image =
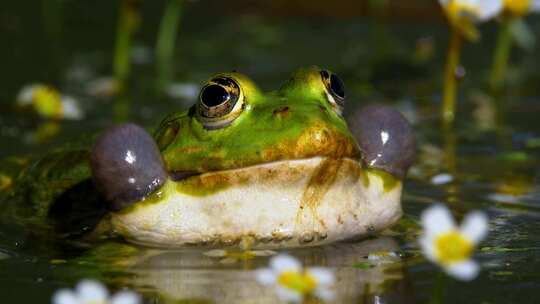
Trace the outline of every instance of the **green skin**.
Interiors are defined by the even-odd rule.
[[[161,152],[168,172],[182,172],[199,173],[235,169],[277,161],[303,159],[320,156],[338,159],[348,158],[360,161],[361,153],[341,114],[341,110],[331,99],[318,67],[310,67],[297,70],[287,82],[277,91],[266,93],[261,92],[250,79],[239,73],[224,73],[213,76],[225,76],[234,80],[240,86],[243,108],[227,126],[212,129],[207,126],[197,111],[197,105],[186,111],[174,113],[165,118],[155,133],[156,141]],[[0,191],[0,206],[4,207],[4,215],[8,214],[21,221],[36,223],[51,223],[42,219],[49,218],[56,199],[74,186],[89,181],[91,174],[88,163],[88,153],[86,149],[74,149],[67,151],[62,150],[50,154],[27,168],[15,179],[13,188],[8,191]],[[385,179],[385,189],[395,184],[397,179],[382,171],[374,169],[373,171]],[[86,212],[98,205],[87,186],[82,188],[86,192],[79,197],[91,197],[92,205],[74,209],[80,209]],[[208,185],[203,185],[206,192],[219,191],[221,185],[215,185],[215,190],[207,189]],[[75,199],[73,204],[84,204]],[[152,203],[156,203],[155,198],[151,196]],[[132,208],[127,208],[124,212],[128,212]],[[231,118],[226,115],[221,119]],[[3,199],[6,194],[10,199]]]
[[[217,129],[207,129],[193,110],[173,114],[166,118],[159,129],[156,137],[168,171],[185,171],[204,172],[240,168],[252,165],[287,159],[300,159],[317,156],[360,158],[359,149],[344,120],[327,97],[326,88],[321,78],[320,68],[314,67],[298,70],[277,92],[262,93],[247,77],[237,73],[226,73],[213,76],[224,76],[234,79],[239,85],[244,96],[245,108],[230,125]],[[314,139],[316,135],[323,138]]]

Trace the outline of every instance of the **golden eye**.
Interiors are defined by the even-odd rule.
[[[197,107],[197,118],[207,129],[217,129],[229,125],[241,113],[243,105],[243,94],[237,82],[230,78],[222,76],[211,79],[202,89],[199,96],[199,101]]]
[[[326,89],[326,95],[328,100],[337,110],[341,114],[345,101],[345,86],[342,80],[335,74],[327,70],[320,70],[321,77]]]

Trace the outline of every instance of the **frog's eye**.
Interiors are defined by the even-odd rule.
[[[345,87],[343,81],[335,74],[331,72],[323,69],[320,73],[323,82],[325,86],[326,92],[326,96],[328,100],[337,111],[340,115],[344,106],[345,98]]]
[[[199,96],[199,101],[197,107],[197,119],[208,129],[217,129],[228,125],[234,121],[242,111],[243,105],[243,95],[239,85],[234,79],[222,76],[211,79],[202,89]]]

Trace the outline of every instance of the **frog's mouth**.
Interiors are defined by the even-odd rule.
[[[112,214],[110,218],[112,228],[128,241],[154,247],[180,247],[189,245],[224,246],[235,246],[247,241],[256,248],[317,245],[374,233],[394,223],[401,215],[400,199],[401,183],[377,170],[366,169],[356,160],[345,158],[312,157],[307,159],[279,161],[242,168],[209,172],[175,181],[169,180],[154,194],[128,208]]]
[[[171,174],[171,181],[175,183],[177,192],[190,194],[197,193],[202,193],[207,194],[220,191],[235,186],[242,187],[249,184],[253,185],[274,183],[283,185],[283,187],[289,187],[288,183],[294,180],[304,178],[310,175],[309,181],[306,186],[307,197],[314,192],[319,192],[324,193],[324,191],[311,191],[321,185],[321,189],[330,187],[340,171],[345,171],[348,175],[354,176],[357,180],[362,173],[363,166],[359,160],[348,158],[332,158],[319,156],[302,159],[286,160],[276,161],[269,163],[257,164],[252,166],[240,168],[202,173],[184,172],[176,175],[174,180]]]
[[[339,162],[345,159],[349,161],[357,163],[362,167],[362,162],[360,158],[348,158],[350,157],[339,158],[327,157],[323,155],[312,156],[312,157],[281,160],[269,162],[260,163],[249,166],[237,168],[220,170],[204,172],[190,171],[173,171],[169,172],[169,177],[172,181],[177,182],[185,182],[189,180],[194,178],[199,179],[204,175],[214,175],[223,174],[245,170],[249,170],[253,168],[257,168],[263,166],[270,168],[274,165],[282,165],[288,163],[292,164],[297,162],[308,161],[316,159],[326,159],[335,161]]]

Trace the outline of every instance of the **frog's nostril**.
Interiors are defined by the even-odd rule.
[[[123,124],[109,129],[98,138],[91,151],[91,166],[93,178],[97,187],[111,204],[112,210],[119,210],[143,199],[163,185],[167,178],[167,174],[161,156],[154,140],[143,128],[133,124]]]
[[[273,114],[274,116],[282,118],[282,117],[286,117],[289,113],[290,115],[290,110],[289,106],[281,106],[274,109]]]
[[[349,120],[351,129],[358,141],[363,155],[363,159],[367,166],[384,170],[402,179],[414,160],[416,152],[416,142],[414,132],[407,120],[397,111],[388,106],[378,105],[371,105],[363,108]]]

